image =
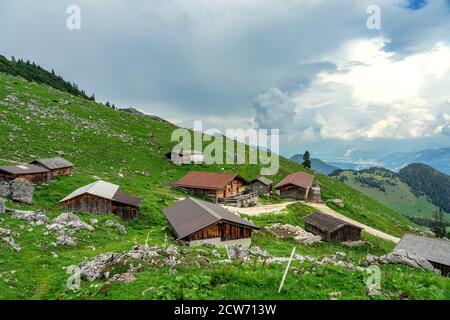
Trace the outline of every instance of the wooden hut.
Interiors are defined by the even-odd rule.
[[[357,241],[361,240],[361,234],[362,228],[339,219],[329,215],[320,212],[316,212],[309,215],[304,218],[305,230],[316,235],[320,235],[324,241],[330,241],[345,242],[350,241]]]
[[[197,150],[186,150],[182,149],[178,152],[174,151],[172,151],[166,154],[166,158],[171,161],[175,164],[179,165],[188,164],[200,164],[204,162],[204,157],[202,152]]]
[[[124,220],[130,220],[137,217],[141,203],[141,198],[132,196],[123,193],[118,185],[102,181],[98,181],[78,189],[73,192],[59,202],[65,211],[78,211],[96,214],[105,214],[112,213],[119,216]]]
[[[272,180],[269,179],[265,177],[261,176],[249,182],[249,188],[256,192],[260,193],[261,194],[270,194],[272,191],[273,184]]]
[[[252,231],[258,228],[251,222],[246,220],[216,204],[192,198],[187,198],[167,208],[162,209],[179,243],[195,246],[205,244],[211,244],[216,246],[237,245],[248,247],[251,245],[251,239]]]
[[[445,276],[450,276],[450,240],[445,240],[435,239],[419,236],[407,234],[408,235],[403,236],[399,243],[398,243],[394,251],[400,250],[411,251],[422,257],[431,263],[433,267],[441,271],[441,274]]]
[[[29,181],[33,183],[43,182],[49,180],[49,170],[40,166],[32,164],[22,164],[24,165],[10,166],[0,166],[0,181],[11,181],[17,178],[21,178]]]
[[[53,178],[59,176],[66,175],[70,175],[73,173],[74,167],[72,163],[60,157],[56,157],[54,158],[40,159],[32,161],[31,164],[42,167],[43,168],[48,170],[49,172],[50,178]]]
[[[192,171],[173,184],[174,187],[181,188],[186,190],[194,194],[197,194],[211,199],[216,202],[222,201],[228,198],[238,196],[244,192],[248,183],[243,178],[236,174],[232,174],[209,172]]]
[[[284,178],[275,188],[279,193],[282,198],[285,198],[299,200],[308,200],[310,192],[315,176],[304,172],[296,172]]]

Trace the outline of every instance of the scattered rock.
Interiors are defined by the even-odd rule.
[[[44,225],[48,220],[48,218],[43,211],[32,211],[14,210],[11,215],[13,218],[21,220],[25,220],[30,224],[28,225],[35,226]]]
[[[119,234],[123,235],[127,234],[126,228],[121,224],[113,221],[111,220],[109,220],[104,223],[109,227],[113,227],[116,228],[119,233]]]
[[[57,238],[55,245],[64,245],[73,246],[77,245],[76,239],[74,236],[75,233],[82,230],[94,231],[94,228],[90,225],[82,221],[79,217],[72,213],[63,213],[54,219],[53,219],[51,224],[46,225],[46,229],[56,234]]]
[[[79,217],[72,213],[62,213],[56,218],[51,221],[55,224],[63,225],[64,227],[72,229],[76,231],[78,231],[84,229],[90,231],[94,231],[94,228],[90,225],[82,221]]]
[[[117,274],[110,278],[105,284],[106,285],[108,285],[112,283],[113,282],[121,282],[128,283],[132,282],[136,280],[136,278],[133,274],[129,273],[124,273],[122,274]]]
[[[75,239],[70,236],[66,234],[62,234],[57,237],[57,244],[60,245],[64,245],[73,246],[77,245]]]
[[[249,248],[244,248],[236,246],[233,246],[228,249],[230,259],[232,260],[239,259],[243,259],[243,260],[255,258],[261,258],[265,259],[272,258],[272,257],[268,252],[263,250],[259,247],[258,246]]]
[[[286,224],[275,223],[267,228],[267,229],[278,238],[283,239],[287,237],[293,237],[297,241],[304,244],[309,244],[321,241],[321,237],[308,232],[297,226]]]
[[[0,239],[2,240],[8,245],[15,251],[18,252],[21,250],[21,247],[15,242],[14,238],[19,236],[17,233],[5,228],[0,228]]]
[[[411,251],[399,250],[392,252],[380,257],[374,256],[372,255],[368,255],[365,260],[360,263],[366,265],[377,264],[375,265],[392,264],[400,264],[407,265],[413,268],[417,268],[436,272],[436,271],[430,262]]]
[[[98,224],[98,220],[96,219],[90,219],[90,221],[91,225],[95,225]]]
[[[337,300],[342,294],[342,292],[338,292],[340,291],[336,292],[332,292],[328,294],[331,300]]]

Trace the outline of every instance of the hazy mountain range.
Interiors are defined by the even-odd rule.
[[[378,158],[368,158],[374,155],[368,154],[365,158],[362,153],[363,152],[353,153],[347,157],[340,157],[323,161],[327,164],[341,169],[350,170],[360,170],[372,167],[383,167],[394,171],[398,171],[412,163],[421,163],[426,164],[438,170],[447,174],[450,174],[450,148],[442,148],[438,149],[426,149],[413,152],[397,152]]]

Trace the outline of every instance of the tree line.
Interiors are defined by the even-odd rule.
[[[46,84],[58,90],[69,93],[73,95],[82,97],[89,100],[95,101],[95,95],[88,96],[85,91],[79,89],[76,83],[72,82],[66,81],[60,76],[56,74],[54,70],[50,72],[44,69],[40,66],[29,60],[25,61],[21,59],[16,60],[14,56],[9,60],[0,54],[0,72],[6,73],[15,76],[20,76],[29,81],[33,81],[42,84]]]

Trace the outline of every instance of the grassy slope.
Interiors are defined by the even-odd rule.
[[[387,178],[380,176],[367,173],[360,173],[358,174],[364,177],[370,177],[382,182],[386,192],[367,186],[356,181],[353,172],[345,171],[339,175],[346,177],[345,183],[353,188],[358,190],[388,207],[407,216],[413,216],[427,218],[432,218],[433,214],[438,208],[429,201],[426,197],[422,196],[418,197],[413,193],[408,185],[398,179],[395,179],[395,185],[390,185],[394,181],[390,178]]]
[[[206,269],[180,269],[177,277],[169,276],[166,269],[147,269],[139,273],[137,281],[130,284],[114,284],[105,292],[99,293],[98,287],[86,285],[77,293],[68,292],[64,285],[67,277],[62,268],[81,261],[85,257],[92,257],[102,252],[127,250],[135,243],[144,243],[148,233],[150,244],[162,244],[167,231],[161,208],[173,203],[179,195],[169,188],[170,183],[192,169],[216,171],[223,167],[229,172],[238,172],[248,179],[256,177],[259,173],[260,165],[215,165],[204,168],[200,166],[177,167],[164,160],[164,153],[171,149],[170,136],[174,126],[142,117],[119,112],[95,103],[74,97],[49,87],[27,82],[22,79],[0,74],[0,164],[27,161],[37,157],[53,156],[56,150],[63,150],[69,160],[73,161],[77,169],[76,173],[37,187],[34,206],[23,208],[43,208],[50,217],[54,217],[61,212],[56,202],[69,192],[83,184],[94,181],[97,177],[120,184],[125,192],[143,196],[143,206],[140,218],[127,224],[128,234],[123,236],[101,226],[93,233],[85,233],[78,236],[80,244],[73,248],[51,248],[52,236],[44,236],[42,228],[38,227],[29,232],[20,228],[21,223],[6,215],[0,225],[19,232],[22,236],[17,240],[23,249],[16,254],[0,242],[0,298],[91,298],[95,299],[118,298],[191,298],[327,298],[327,292],[342,291],[344,298],[367,298],[362,274],[357,275],[332,267],[313,268],[310,275],[301,276],[289,275],[285,293],[277,296],[276,289],[283,266],[260,267],[250,266],[231,266]],[[322,186],[325,199],[344,198],[347,204],[341,213],[395,235],[401,235],[413,225],[393,210],[387,209],[372,199],[324,175],[317,175],[317,182]],[[413,298],[449,298],[448,281],[429,273],[400,268],[404,273],[393,267],[383,267],[386,273],[386,287],[410,292]],[[392,245],[365,235],[367,239],[374,243],[374,247],[365,250],[344,248],[338,245],[319,244],[309,247],[299,246],[298,251],[320,256],[340,249],[358,257],[370,251],[379,254],[389,251]],[[289,241],[279,241],[263,232],[255,236],[254,242],[275,254],[288,255],[293,243]],[[275,219],[287,219],[294,224],[302,224],[298,214],[311,209],[302,206],[289,209],[287,215],[280,215]],[[280,171],[273,179],[278,182],[285,174],[302,169],[299,165],[282,158]],[[184,292],[179,287],[198,282],[201,289]],[[150,283],[158,289],[145,295],[140,294]],[[419,283],[411,283],[412,279],[430,284],[427,290]],[[265,217],[260,217],[255,221],[263,226]],[[55,251],[60,258],[51,258],[50,251]],[[115,177],[121,171],[125,177],[119,180]],[[84,213],[83,218],[87,221],[91,216]],[[406,277],[404,282],[398,282],[398,277]],[[390,277],[397,280],[390,283]],[[110,215],[101,220],[111,219]]]

